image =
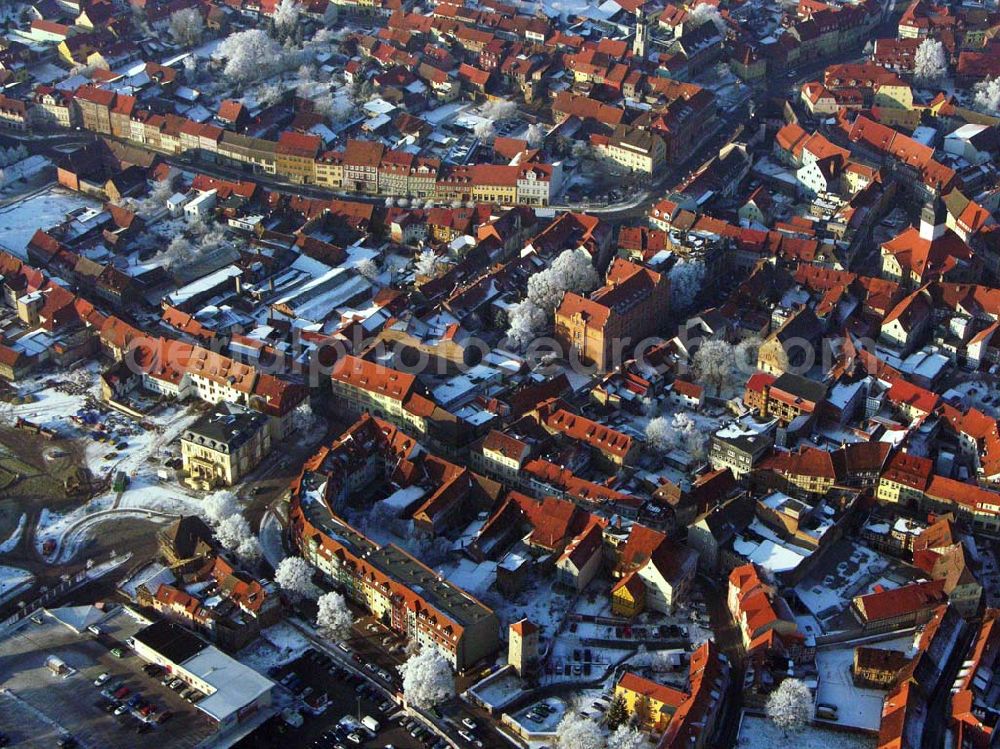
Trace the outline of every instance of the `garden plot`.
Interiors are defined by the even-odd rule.
[[[552,637],[559,628],[572,604],[572,594],[555,586],[554,576],[542,577],[533,573],[526,583],[523,590],[512,600],[498,595],[491,597],[490,602],[504,627],[523,618],[527,618],[543,629],[543,637]]]

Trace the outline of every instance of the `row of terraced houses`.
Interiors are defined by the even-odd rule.
[[[85,84],[69,95],[46,86],[37,90],[29,119],[63,127],[79,126],[96,134],[118,138],[167,155],[192,155],[203,161],[246,169],[252,172],[273,175],[293,182],[361,194],[485,202],[507,205],[519,204],[545,206],[558,190],[562,177],[561,165],[534,162],[527,153],[518,164],[487,164],[453,165],[388,148],[375,141],[349,140],[342,151],[323,151],[323,141],[318,136],[289,131],[281,134],[277,141],[248,136],[207,123],[200,123],[173,114],[158,114],[138,108],[136,98]]]

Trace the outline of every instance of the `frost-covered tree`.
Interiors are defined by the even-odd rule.
[[[722,18],[718,7],[704,2],[695,6],[688,15],[685,25],[691,28],[697,28],[707,22],[712,22],[720,32],[725,32],[726,28],[725,22]]]
[[[524,350],[539,335],[544,331],[548,321],[548,314],[530,300],[526,299],[512,305],[508,310],[508,323],[507,336],[511,346],[518,350]]]
[[[440,259],[434,251],[430,249],[425,249],[417,256],[414,267],[414,271],[417,276],[430,277],[435,277],[440,264]]]
[[[406,702],[422,709],[428,709],[453,697],[455,693],[454,678],[449,664],[437,648],[424,646],[398,668],[403,680],[403,690]]]
[[[701,344],[694,357],[693,363],[695,371],[700,378],[709,383],[715,385],[716,395],[720,394],[723,386],[731,376],[735,363],[733,347],[725,341],[717,340],[708,340]]]
[[[370,258],[365,258],[359,262],[356,268],[357,271],[361,276],[370,281],[375,281],[380,274],[380,270],[374,260]]]
[[[988,78],[976,84],[974,88],[974,107],[978,110],[991,115],[1000,116],[1000,75],[991,79]]]
[[[645,430],[645,436],[647,444],[652,448],[658,452],[666,452],[672,449],[676,443],[676,436],[671,425],[669,420],[663,416],[657,416],[649,421]]]
[[[227,490],[219,490],[207,496],[202,502],[202,512],[209,524],[216,525],[226,518],[232,515],[240,512],[240,508],[233,494]]]
[[[916,80],[922,83],[935,83],[947,77],[948,69],[946,54],[942,42],[931,38],[925,38],[918,47],[914,59],[914,75]]]
[[[183,58],[182,65],[184,72],[185,80],[189,83],[193,83],[197,81],[199,77],[198,58],[195,54],[189,54]]]
[[[355,106],[349,95],[330,92],[318,96],[313,98],[314,109],[318,113],[328,118],[331,122],[336,123],[342,122],[350,118],[355,110]]]
[[[735,372],[734,377],[737,384],[743,384],[748,377],[756,370],[756,366],[759,349],[763,341],[757,336],[752,336],[742,340],[735,346],[733,351]]]
[[[808,723],[812,713],[812,696],[808,687],[800,680],[787,677],[769,697],[766,706],[767,715],[787,735],[791,731],[796,731]]]
[[[512,346],[523,350],[545,327],[566,291],[584,293],[598,286],[599,279],[589,253],[582,248],[564,250],[548,268],[528,278],[527,299],[511,306],[508,312],[508,338]]]
[[[591,719],[585,717],[574,711],[566,714],[556,728],[557,740],[557,746],[561,749],[605,749],[606,741],[604,733],[599,725]]]
[[[485,119],[480,121],[474,126],[473,131],[474,135],[482,142],[488,144],[492,144],[496,137],[496,131],[494,123],[492,120]]]
[[[174,191],[172,180],[166,179],[156,181],[150,191],[135,207],[136,213],[144,218],[148,218],[165,209],[166,202],[170,198]]]
[[[561,301],[565,292],[586,293],[599,285],[599,276],[594,268],[589,252],[583,248],[564,250],[553,262],[549,268],[530,277],[528,283],[527,295],[530,300],[548,314],[552,313]]]
[[[605,717],[607,725],[611,730],[615,730],[619,726],[626,723],[629,718],[628,708],[623,696],[619,694],[613,698],[607,710]]]
[[[164,267],[171,270],[189,263],[195,258],[195,248],[191,241],[182,235],[175,235],[171,240],[164,251],[158,254],[156,258]]]
[[[518,108],[516,102],[506,99],[499,99],[490,101],[483,105],[480,110],[480,115],[484,118],[496,121],[501,121],[513,118],[518,115]]]
[[[670,303],[673,311],[685,311],[691,308],[701,290],[705,274],[705,264],[699,260],[680,259],[671,269],[669,273],[670,286]]]
[[[340,640],[349,636],[353,623],[353,617],[344,596],[336,592],[329,592],[321,595],[317,602],[318,611],[317,616],[317,625],[323,634],[330,639]]]
[[[170,32],[176,42],[184,46],[193,46],[200,42],[204,33],[204,18],[197,8],[183,8],[173,13],[170,17],[169,24]]]
[[[609,735],[607,743],[607,749],[641,749],[649,745],[647,736],[636,728],[624,725],[621,725]]]
[[[546,135],[545,128],[539,123],[532,123],[527,129],[525,136],[527,143],[530,148],[540,148],[544,143]]]
[[[291,556],[283,559],[275,571],[274,580],[292,599],[315,598],[319,596],[319,591],[312,581],[312,568],[304,559],[298,556]]]
[[[238,514],[232,514],[220,520],[215,529],[215,535],[224,548],[231,550],[235,549],[245,537],[253,535],[249,523],[242,515]]]
[[[250,29],[231,33],[218,47],[213,55],[214,59],[225,60],[223,75],[233,83],[241,85],[263,78],[281,65],[284,53],[280,45],[264,31],[260,29]]]
[[[293,30],[298,22],[300,14],[300,5],[294,0],[281,0],[275,11],[273,18],[274,22],[276,28],[285,32]]]

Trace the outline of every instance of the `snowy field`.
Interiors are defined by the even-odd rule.
[[[50,228],[62,222],[67,213],[81,207],[91,207],[100,208],[99,202],[77,193],[71,192],[60,187],[51,186],[0,209],[0,245],[23,260],[27,260],[26,247],[36,230]]]
[[[812,726],[808,726],[799,731],[786,733],[767,718],[748,715],[744,715],[736,744],[737,749],[775,749],[779,747],[792,747],[799,749],[873,749],[877,743],[875,738],[824,729]]]

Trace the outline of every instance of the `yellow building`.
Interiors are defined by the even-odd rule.
[[[526,672],[531,672],[537,663],[538,655],[538,639],[539,631],[537,626],[527,619],[523,619],[509,625],[508,663],[515,668],[519,676],[524,676]]]
[[[220,485],[231,486],[251,471],[270,453],[271,439],[268,417],[264,414],[232,403],[222,402],[186,430],[181,438],[182,458],[187,483],[207,490]]]
[[[630,717],[635,716],[637,723],[644,729],[659,732],[665,730],[674,714],[683,702],[687,699],[688,695],[682,691],[651,681],[631,672],[625,672],[615,687],[615,696],[622,698]]]
[[[619,616],[634,617],[643,611],[645,607],[645,586],[637,573],[632,572],[620,579],[611,590],[612,599],[611,603],[612,613]]]
[[[597,151],[604,157],[632,171],[651,174],[663,166],[666,155],[666,147],[662,138],[650,131],[619,125],[605,143],[597,144]]]

